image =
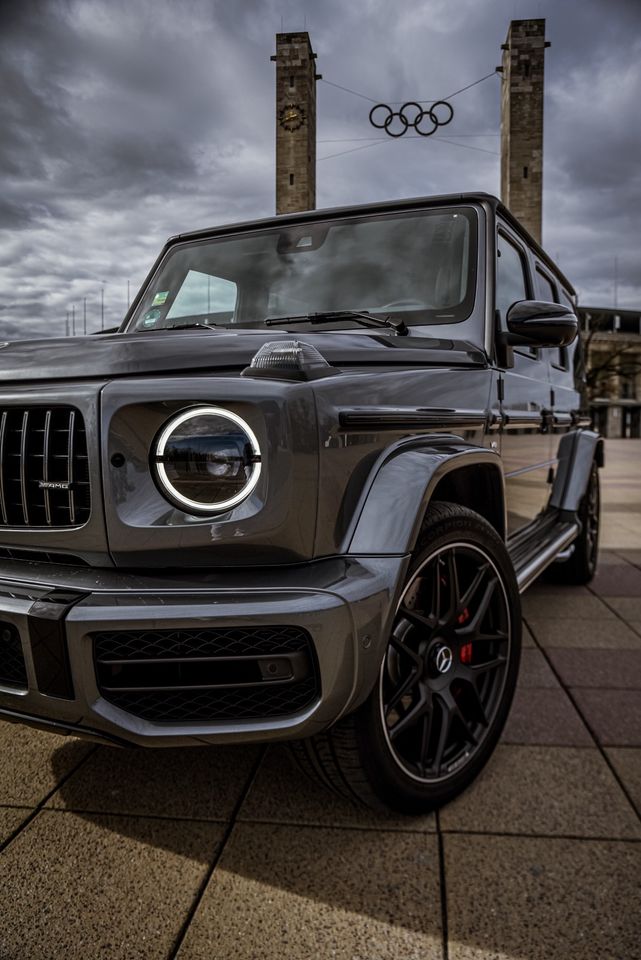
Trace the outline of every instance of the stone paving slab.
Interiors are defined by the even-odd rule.
[[[638,567],[641,569],[641,549],[621,549],[616,551],[617,556]]]
[[[535,639],[544,647],[600,649],[641,649],[641,637],[618,618],[580,621],[544,619],[537,617],[529,617],[528,624]]]
[[[641,746],[641,690],[633,690],[581,689],[576,687],[573,694],[580,710],[601,744],[609,746]]]
[[[28,818],[32,811],[31,807],[4,807],[0,806],[0,845],[4,844],[5,842],[24,821]]]
[[[48,733],[17,724],[0,722],[0,803],[12,805],[36,805],[54,789],[62,778],[66,776],[94,750],[94,746],[86,742]],[[59,756],[58,762],[52,763],[53,756]]]
[[[40,813],[3,853],[0,893],[0,955],[3,960],[90,960],[100,957],[116,960],[166,960],[222,838],[224,827],[219,824],[107,816],[81,816],[67,812],[47,811]]]
[[[555,689],[525,688],[521,687],[517,689],[509,717],[502,736],[502,742],[512,744],[546,744],[560,746],[593,746],[593,740],[585,725],[565,692],[559,687]]]
[[[634,843],[503,837],[446,835],[444,839],[447,886],[449,949],[449,960],[637,960],[641,954],[639,918],[641,910],[641,845]]]
[[[78,771],[70,777],[48,802],[48,806],[73,810],[220,821],[230,817],[258,755],[258,747],[197,747],[186,749],[129,750],[100,747]],[[53,757],[54,766],[65,764],[57,752]]]
[[[522,650],[518,685],[523,688],[553,688],[560,689],[559,683],[541,651],[535,648],[527,648]]]
[[[295,766],[285,746],[270,747],[239,814],[239,820],[306,825],[353,827],[375,830],[397,830],[421,832],[433,832],[436,828],[434,816],[406,817],[376,813],[341,798],[320,787]]]
[[[641,817],[641,749],[629,748],[607,748],[606,753],[621,779],[638,811]]]
[[[523,615],[527,619],[534,617],[540,619],[585,621],[612,619],[616,616],[609,607],[600,599],[589,592],[577,594],[566,589],[565,593],[546,593],[544,583],[539,590],[533,591],[527,591],[522,598]]]
[[[641,596],[641,569],[626,562],[621,562],[609,564],[600,563],[596,574],[590,585],[591,590],[602,597],[628,597]]]
[[[441,810],[440,820],[443,830],[515,834],[531,834],[607,838],[641,838],[640,821],[597,748],[548,747],[499,745],[493,757],[478,779],[466,792]]]
[[[308,960],[315,957],[348,960],[442,960],[442,942],[438,847],[435,835],[362,830],[316,828],[244,823],[237,825],[203,897],[178,955],[178,960],[282,960]]]
[[[522,649],[534,648],[536,645],[534,639],[530,630],[525,621],[523,621],[522,628]]]
[[[634,650],[610,650],[605,653],[601,650],[589,649],[549,649],[548,654],[563,683],[569,687],[591,687],[641,689],[641,648]]]
[[[637,596],[629,597],[612,597],[608,599],[609,605],[624,619],[630,621],[641,621],[641,596]]]

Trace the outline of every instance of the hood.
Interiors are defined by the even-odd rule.
[[[333,366],[404,365],[484,365],[486,361],[480,349],[464,341],[428,338],[423,336],[398,337],[395,333],[348,331],[302,332],[273,329],[267,330],[203,330],[161,331],[13,342],[5,343],[0,350],[0,381],[3,385],[39,381],[81,380],[191,371],[208,372],[240,370],[249,364],[255,353],[267,342],[286,339],[296,339],[313,344]]]

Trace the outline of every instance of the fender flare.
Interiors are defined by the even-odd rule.
[[[490,465],[496,470],[501,492],[503,517],[505,508],[504,481],[500,455],[490,449],[471,445],[455,437],[431,439],[424,438],[401,441],[385,450],[374,466],[360,498],[344,540],[344,552],[348,554],[402,555],[412,552],[416,544],[429,502],[439,481],[450,472],[477,464]],[[505,526],[501,534],[505,536]]]
[[[604,446],[603,439],[595,431],[582,429],[561,436],[558,449],[558,464],[549,505],[563,512],[575,514],[587,489],[593,462],[596,462],[598,467],[604,467]]]

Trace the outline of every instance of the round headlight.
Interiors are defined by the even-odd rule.
[[[169,421],[158,436],[153,455],[157,478],[165,495],[187,512],[209,514],[231,509],[247,497],[255,487],[261,471],[260,448],[255,435],[247,423],[233,412],[213,406],[201,406],[188,409]]]

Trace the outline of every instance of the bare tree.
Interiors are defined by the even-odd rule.
[[[637,343],[622,334],[619,342],[602,339],[595,339],[599,334],[610,332],[607,328],[608,317],[603,315],[599,317],[591,317],[589,329],[583,338],[583,342],[586,368],[586,390],[588,399],[594,398],[611,377],[631,378],[641,372],[641,354],[634,352],[641,350],[641,342]]]

